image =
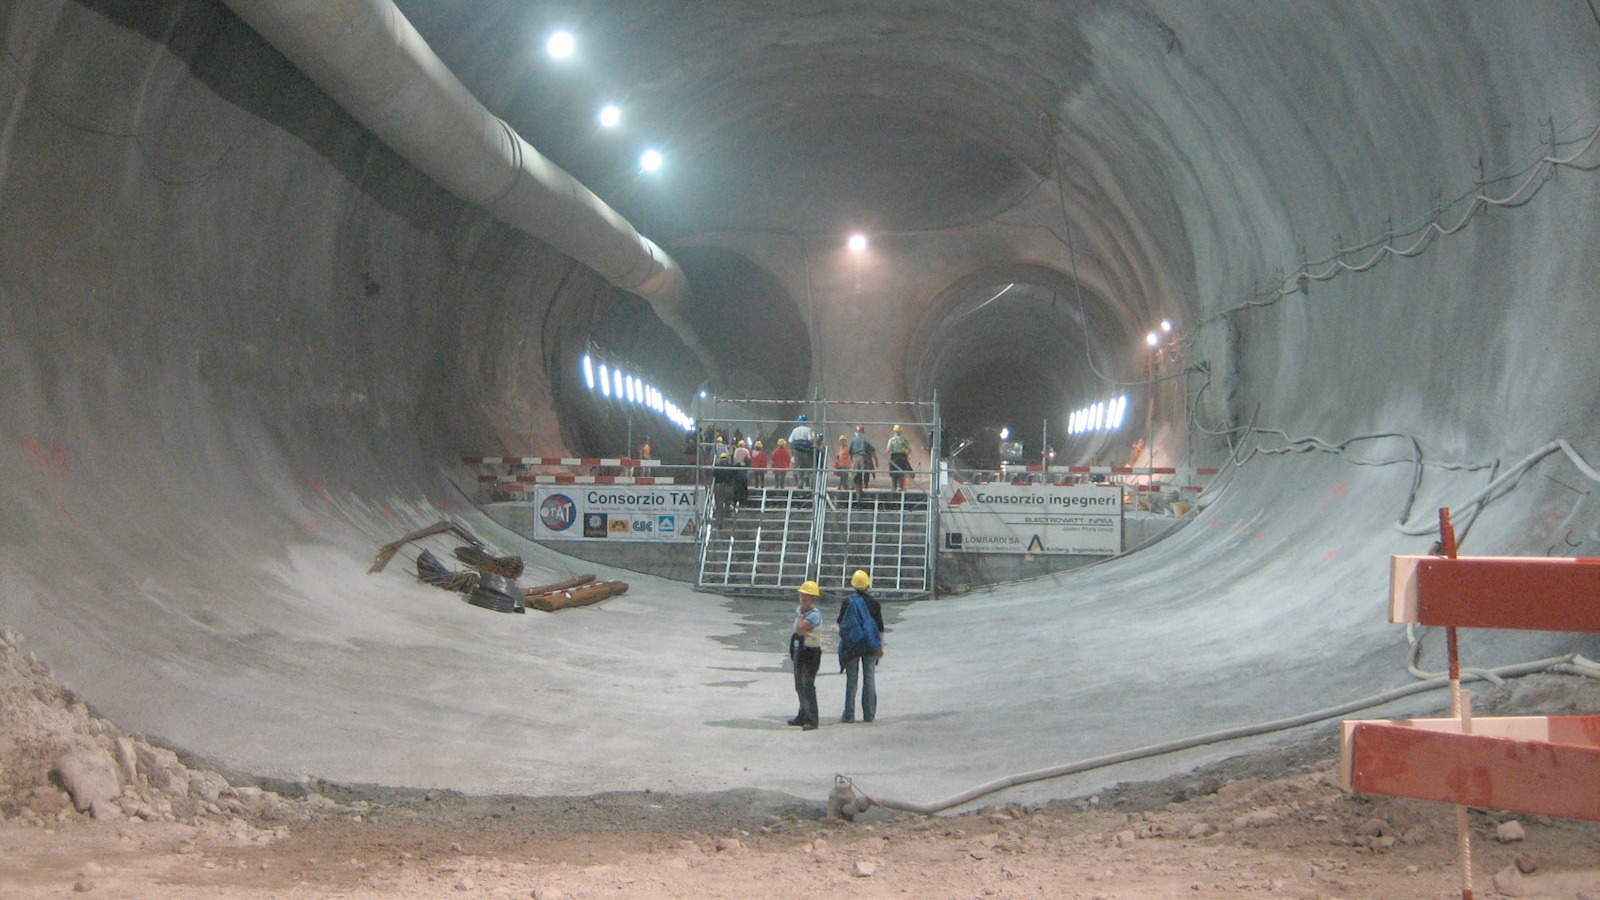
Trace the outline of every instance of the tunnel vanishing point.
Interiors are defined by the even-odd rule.
[[[1329,706],[1408,682],[1412,645],[1385,617],[1389,556],[1428,550],[1441,508],[1452,509],[1466,554],[1600,556],[1595,460],[1600,451],[1600,14],[1593,0],[1336,0],[1260,3],[1157,0],[553,3],[477,0],[15,0],[0,5],[0,484],[0,620],[118,724],[244,772],[486,792],[767,789],[819,796],[837,771],[900,796],[937,797],[996,776]],[[588,614],[502,618],[445,599],[401,573],[366,575],[374,548],[415,524],[452,514],[505,541],[457,488],[461,454],[622,455],[629,437],[582,386],[578,358],[591,347],[628,360],[668,394],[942,401],[951,435],[1007,423],[1029,438],[1047,428],[1059,462],[1123,461],[1140,439],[1153,463],[1221,468],[1188,524],[1150,547],[1080,570],[897,609],[873,727],[790,731],[782,615],[651,576]],[[1467,633],[1463,657],[1483,667],[1595,649],[1577,634]],[[1056,797],[1249,749],[1231,743],[1034,788]],[[1068,436],[1070,410],[1127,393],[1136,428]],[[557,28],[576,37],[573,57],[553,60],[543,42]],[[511,543],[533,563],[560,572],[562,556]],[[1439,667],[1438,637],[1422,636],[1421,667]],[[1143,336],[1163,319],[1174,329],[1156,353]],[[615,128],[595,119],[605,102],[623,113]]]

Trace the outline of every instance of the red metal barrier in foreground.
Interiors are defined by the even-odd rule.
[[[1342,766],[1346,790],[1457,804],[1463,868],[1463,897],[1471,899],[1470,842],[1465,827],[1467,806],[1600,821],[1600,716],[1473,718],[1469,693],[1462,691],[1455,628],[1463,627],[1600,633],[1600,560],[1567,558],[1457,557],[1447,510],[1441,510],[1442,556],[1395,556],[1392,565],[1390,621],[1446,627],[1449,647],[1452,706],[1451,718],[1343,722]]]

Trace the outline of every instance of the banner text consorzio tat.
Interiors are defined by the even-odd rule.
[[[681,488],[657,486],[575,488],[571,486],[539,485],[532,504],[537,512],[534,518],[534,539],[541,540],[673,541],[692,540],[697,532],[695,491]]]

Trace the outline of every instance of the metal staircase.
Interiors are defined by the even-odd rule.
[[[883,489],[855,493],[838,489],[830,464],[828,435],[859,425],[880,435],[896,425],[927,436],[924,452],[930,460],[940,459],[938,401],[897,402],[824,400],[802,401],[716,399],[712,405],[720,411],[701,420],[708,433],[757,439],[789,434],[797,412],[806,412],[818,436],[823,469],[813,472],[791,471],[789,488],[750,487],[746,501],[716,517],[713,489],[702,492],[698,589],[734,595],[789,597],[803,581],[814,579],[828,591],[848,590],[851,573],[860,568],[872,574],[874,595],[883,599],[908,599],[932,595],[935,583],[938,499],[936,473],[925,469],[907,475],[915,490],[891,491],[882,467],[872,476]],[[712,442],[701,440],[701,465],[709,476]]]
[[[710,590],[745,589],[792,591],[809,577],[813,557],[815,513],[815,498],[808,490],[751,488],[746,502],[721,519],[715,517],[711,492],[707,490],[703,509],[698,587]]]
[[[868,491],[858,496],[846,492],[751,488],[747,501],[720,519],[714,517],[709,498],[700,518],[707,526],[702,530],[698,588],[748,595],[785,595],[809,578],[815,578],[825,590],[847,590],[851,574],[858,568],[872,573],[874,595],[890,599],[926,596],[933,585],[933,511],[925,492]]]
[[[820,585],[829,589],[848,589],[851,573],[860,568],[872,574],[874,594],[883,598],[927,594],[931,587],[929,534],[932,526],[927,493],[919,492],[867,491],[863,495],[833,494],[825,516],[817,576]]]

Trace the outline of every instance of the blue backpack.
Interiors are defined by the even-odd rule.
[[[864,598],[858,593],[852,593],[847,599],[839,625],[838,657],[842,669],[850,658],[874,653],[882,647],[881,635],[876,622],[871,615]]]

